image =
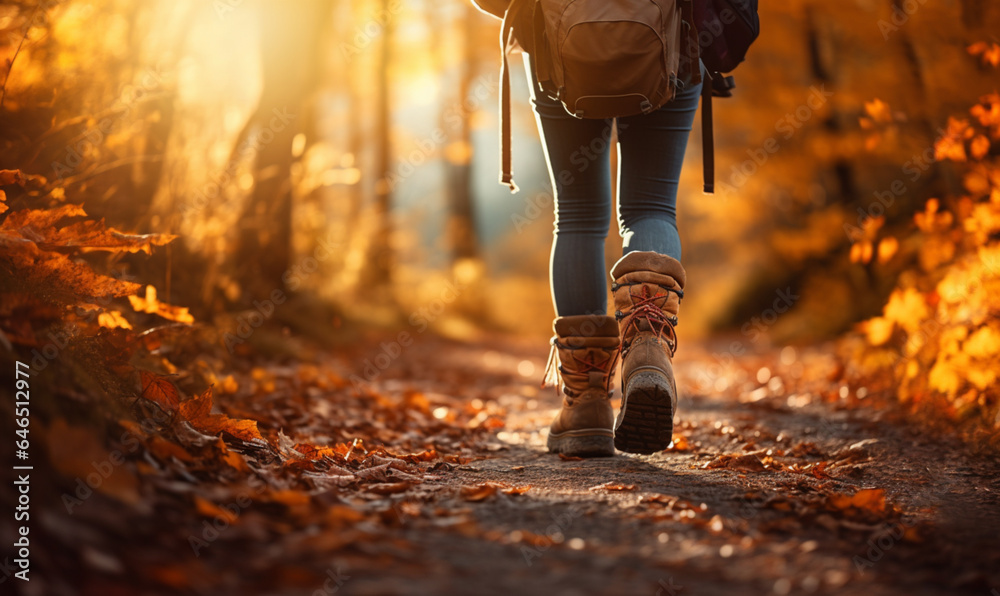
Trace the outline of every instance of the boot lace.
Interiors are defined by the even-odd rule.
[[[620,311],[615,311],[615,317],[621,325],[622,331],[622,341],[619,351],[619,355],[623,355],[631,344],[630,340],[626,342],[626,337],[630,338],[640,331],[639,322],[644,320],[659,337],[665,339],[672,359],[676,351],[678,343],[675,327],[678,323],[678,317],[667,314],[656,302],[669,296],[666,294],[657,293],[650,295],[649,284],[637,282],[625,284],[612,284],[612,291],[616,290],[621,287],[642,286],[641,295],[629,291],[632,307],[627,314]],[[679,299],[683,299],[683,290],[656,284],[662,289],[669,293],[675,293]]]
[[[610,393],[611,373],[617,363],[620,351],[616,349],[613,354],[608,354],[606,358],[600,362],[596,361],[596,354],[591,354],[589,358],[577,356],[578,349],[574,349],[559,342],[557,337],[553,337],[551,341],[551,348],[541,387],[545,387],[550,385],[554,387],[558,396],[560,380],[567,376],[589,378],[589,372],[598,371],[605,374],[605,390]],[[562,364],[559,354],[559,348],[570,349],[575,366],[573,371],[567,371]],[[607,350],[603,350],[606,354]]]

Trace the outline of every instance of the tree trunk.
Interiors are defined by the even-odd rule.
[[[374,288],[386,288],[391,285],[394,257],[392,243],[393,228],[392,215],[392,194],[390,180],[392,161],[391,132],[392,117],[391,90],[389,73],[392,55],[393,16],[384,22],[377,61],[374,140],[375,146],[375,170],[377,177],[374,188],[373,217],[375,221],[374,232],[367,245],[365,263],[359,277],[360,286],[367,290]],[[391,0],[382,0],[380,4],[380,14],[391,14],[390,8]],[[370,297],[389,296],[388,292],[366,294]]]
[[[293,5],[270,0],[263,4],[260,24],[263,88],[260,101],[254,115],[248,140],[257,150],[253,168],[254,186],[239,223],[234,268],[238,282],[247,300],[283,287],[282,277],[291,261],[292,193],[290,174],[293,161],[292,142],[302,125],[301,114],[309,105],[318,82],[319,53],[317,47],[330,21],[332,0],[300,0]]]
[[[472,115],[463,111],[458,123],[458,130],[451,133],[451,145],[454,149],[447,153],[447,197],[449,209],[448,227],[447,231],[453,264],[466,259],[479,258],[479,241],[476,229],[471,180],[472,139],[470,119]],[[460,62],[458,98],[463,106],[468,98],[477,69],[476,37],[478,20],[474,9],[470,5],[463,16],[462,26],[464,59]]]

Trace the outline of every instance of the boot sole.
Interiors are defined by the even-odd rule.
[[[674,406],[674,396],[667,380],[661,373],[650,371],[639,371],[632,376],[623,392],[622,408],[614,437],[614,446],[621,451],[640,454],[650,454],[666,449],[672,441]]]
[[[550,452],[563,454],[568,456],[587,457],[606,457],[615,455],[614,438],[610,435],[580,435],[574,436],[567,433],[558,436],[548,435],[547,446]]]

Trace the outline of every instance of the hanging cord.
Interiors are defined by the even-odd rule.
[[[618,360],[620,349],[615,349],[613,353],[608,353],[607,349],[601,348],[591,348],[603,350],[608,354],[607,358],[601,362],[594,362],[593,355],[589,360],[578,357],[575,353],[585,348],[571,348],[558,342],[558,337],[553,337],[551,341],[551,348],[541,387],[554,386],[558,395],[561,378],[568,376],[577,376],[588,377],[591,371],[602,372],[605,376],[604,389],[610,393],[611,370],[613,370]],[[572,350],[573,361],[577,366],[572,370],[568,371],[563,367],[559,353],[559,348]]]

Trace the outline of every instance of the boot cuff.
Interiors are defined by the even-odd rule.
[[[686,284],[686,272],[679,261],[669,256],[650,251],[634,251],[625,255],[615,263],[611,270],[611,279],[616,280],[629,273],[640,272],[651,272],[669,276],[673,278],[682,289]]]
[[[614,317],[598,315],[575,315],[556,318],[553,323],[553,328],[556,335],[561,338],[573,337],[578,338],[617,338],[619,333],[618,324]]]

